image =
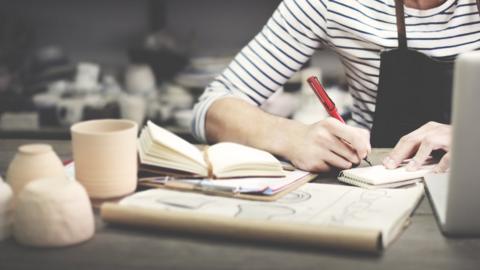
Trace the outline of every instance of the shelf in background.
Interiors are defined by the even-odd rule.
[[[0,139],[23,139],[46,140],[70,140],[70,133],[68,128],[60,127],[42,127],[37,129],[0,129]],[[165,126],[166,129],[172,132],[186,140],[190,142],[196,142],[189,129],[184,128],[176,126]]]

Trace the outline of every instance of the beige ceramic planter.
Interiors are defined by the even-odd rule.
[[[102,199],[117,197],[131,193],[135,190],[137,181],[137,156],[136,152],[137,124],[131,120],[108,119],[102,120],[92,120],[76,124],[71,127],[74,161],[75,163],[75,175],[77,180],[83,184],[91,198]]]
[[[58,177],[66,179],[67,177],[64,170],[63,164],[50,145],[42,144],[31,144],[20,146],[13,160],[10,164],[7,171],[7,181],[10,185],[16,197],[24,186],[33,180],[46,177]]]

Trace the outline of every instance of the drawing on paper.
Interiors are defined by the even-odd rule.
[[[376,190],[366,190],[360,194],[356,200],[352,201],[343,207],[345,208],[338,212],[338,215],[333,215],[331,218],[331,223],[342,224],[346,222],[351,220],[355,220],[360,221],[368,219],[370,216],[380,212],[380,210],[373,207],[379,200],[386,199],[390,197],[388,194],[387,190],[374,189]]]
[[[282,197],[277,201],[280,203],[291,204],[305,202],[310,200],[312,196],[309,192],[304,191],[300,190],[296,190],[294,191],[289,193]]]
[[[292,216],[296,214],[296,210],[291,207],[287,206],[277,205],[253,204],[239,204],[238,207],[238,211],[235,215],[235,217],[242,218],[257,219],[272,220],[276,218],[281,217]]]
[[[200,194],[157,189],[138,193],[128,197],[120,202],[120,204],[174,212],[205,214],[206,218],[212,215],[230,218],[238,218],[256,220],[266,220],[270,222],[282,222],[318,226],[327,226],[364,229],[381,231],[384,245],[392,240],[402,227],[406,218],[416,206],[423,193],[423,185],[402,189],[385,189],[367,190],[359,188],[339,185],[317,184],[306,184],[306,185],[286,196],[282,199],[274,202],[256,202],[237,199],[211,196]]]
[[[184,197],[177,196],[173,197],[157,198],[154,202],[159,203],[169,207],[179,208],[192,210],[196,210],[200,209],[206,205],[213,202],[214,201],[210,201],[203,198],[193,197]]]

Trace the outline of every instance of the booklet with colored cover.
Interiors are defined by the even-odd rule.
[[[305,171],[297,170],[285,171],[286,175],[285,177],[278,178],[258,177],[219,179],[212,180],[208,179],[179,179],[169,176],[163,176],[145,177],[139,179],[139,185],[143,187],[148,187],[172,189],[178,190],[198,192],[214,195],[228,197],[232,197],[251,200],[264,201],[273,201],[285,196],[299,187],[314,179],[316,175]]]

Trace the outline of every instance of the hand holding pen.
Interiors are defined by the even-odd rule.
[[[323,87],[317,77],[312,76],[307,79],[307,81],[314,92],[322,104],[329,115],[344,124],[346,123],[339,113],[337,109],[335,104],[328,95]],[[355,150],[353,144],[346,139],[342,138],[342,139],[347,145]],[[368,160],[366,154],[363,159],[367,164],[372,165]],[[359,154],[359,158],[362,158],[360,154]]]

